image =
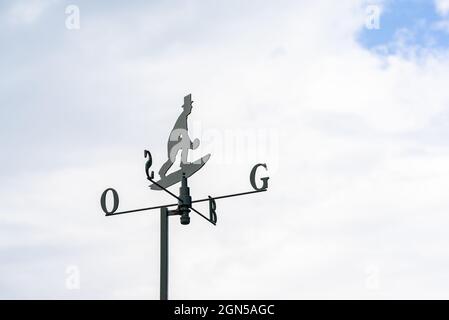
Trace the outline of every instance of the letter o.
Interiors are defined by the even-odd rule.
[[[108,215],[114,214],[117,210],[119,205],[119,199],[118,194],[116,190],[112,188],[107,188],[103,193],[101,197],[101,206],[103,211]],[[113,209],[110,211],[108,211],[106,204],[106,198],[109,191],[111,191],[113,196]]]

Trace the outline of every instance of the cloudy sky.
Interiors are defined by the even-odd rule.
[[[177,217],[170,220],[170,298],[187,299],[418,298],[449,298],[449,197],[449,0],[192,1],[105,1],[21,0],[0,2],[0,298],[116,299],[121,298],[158,299],[159,293],[159,218],[157,210],[106,218],[100,208],[100,195],[108,186],[119,190],[120,211],[173,202],[169,195],[149,189],[144,172],[143,149],[152,150],[155,172],[165,160],[168,134],[180,112],[184,95],[192,93],[195,103],[189,121],[191,138],[200,138],[202,147],[192,153],[192,158],[213,153],[205,167],[189,180],[194,198],[251,190],[248,175],[254,163],[267,162],[271,184],[267,193],[217,202],[218,223],[216,228],[194,214],[190,226],[181,226]],[[197,209],[207,213],[207,205],[198,205]]]

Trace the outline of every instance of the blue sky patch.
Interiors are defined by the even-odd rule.
[[[443,17],[438,14],[433,0],[391,0],[385,2],[382,13],[380,17],[379,29],[375,29],[363,28],[358,36],[358,41],[365,47],[369,49],[375,49],[381,46],[386,46],[388,53],[394,53],[398,48],[394,45],[400,38],[402,43],[409,46],[425,48],[444,49],[449,48],[449,19]]]

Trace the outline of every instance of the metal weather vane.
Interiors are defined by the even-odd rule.
[[[147,179],[152,183],[149,187],[153,190],[163,190],[178,200],[176,203],[155,206],[125,211],[117,212],[119,205],[119,199],[117,191],[113,188],[109,188],[104,191],[100,200],[102,209],[107,216],[112,216],[130,213],[146,211],[156,209],[160,209],[161,221],[161,247],[160,256],[161,260],[160,269],[160,299],[164,300],[168,299],[168,217],[180,215],[180,223],[187,226],[190,222],[190,212],[193,211],[214,225],[217,223],[216,204],[216,200],[233,197],[263,192],[267,191],[269,177],[259,178],[262,182],[262,186],[257,186],[256,179],[256,174],[259,167],[267,168],[266,164],[258,164],[253,167],[250,174],[250,182],[254,190],[250,191],[213,197],[209,195],[207,198],[192,200],[188,183],[188,178],[200,170],[212,155],[208,154],[192,162],[188,162],[188,156],[189,150],[194,150],[198,148],[200,143],[199,139],[191,140],[188,133],[187,119],[192,110],[192,102],[191,94],[184,97],[183,111],[177,119],[168,139],[167,152],[168,159],[161,167],[158,173],[160,178],[157,182],[154,178],[154,172],[150,171],[152,164],[152,157],[150,151],[144,150],[144,156],[147,160],[145,166],[145,171]],[[192,203],[209,202],[209,215],[208,217],[193,207]],[[181,152],[181,160],[179,169],[171,173],[167,174],[170,169],[174,164],[177,156]],[[113,206],[111,210],[108,210],[106,203],[108,193],[112,193],[113,199]],[[167,189],[180,182],[181,184],[179,191],[179,196]],[[178,207],[169,211],[170,207]]]

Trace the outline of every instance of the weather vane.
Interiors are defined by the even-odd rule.
[[[201,169],[212,155],[208,154],[197,160],[192,162],[188,162],[188,151],[198,149],[200,143],[199,139],[191,140],[188,133],[187,119],[192,110],[192,96],[190,94],[184,97],[183,111],[178,118],[169,136],[167,148],[167,160],[160,168],[159,172],[160,179],[155,181],[154,176],[154,172],[150,171],[152,164],[152,157],[150,151],[144,150],[144,156],[147,160],[145,166],[145,171],[147,179],[151,182],[150,188],[153,190],[163,190],[173,197],[177,199],[177,203],[169,204],[125,211],[117,212],[119,204],[119,199],[117,191],[113,188],[109,188],[104,191],[101,197],[101,207],[107,216],[112,216],[129,213],[138,212],[156,209],[160,209],[161,224],[160,263],[160,300],[168,300],[168,220],[169,216],[175,216],[179,215],[181,224],[186,225],[190,224],[190,212],[193,211],[214,225],[217,223],[216,204],[216,200],[226,198],[245,195],[267,191],[269,177],[259,178],[262,182],[262,186],[257,186],[256,181],[256,174],[259,167],[267,168],[266,164],[261,163],[254,166],[250,173],[250,182],[254,190],[252,191],[213,197],[209,196],[207,198],[192,200],[188,183],[188,178]],[[209,215],[208,217],[192,207],[192,203],[209,202]],[[181,152],[181,160],[179,169],[171,173],[167,174],[170,169],[174,164],[177,156]],[[113,201],[112,209],[109,211],[106,205],[106,200],[108,193],[112,193]],[[167,188],[181,182],[178,196]],[[177,207],[169,211],[170,207]]]

